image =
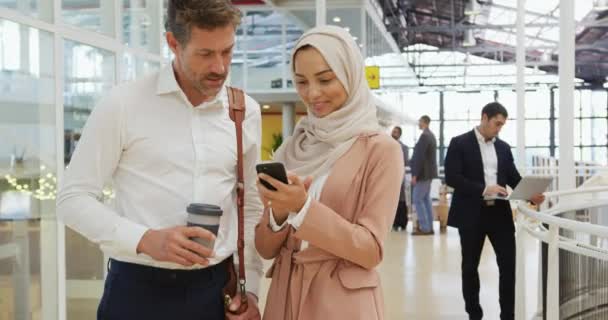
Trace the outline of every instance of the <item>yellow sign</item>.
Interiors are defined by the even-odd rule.
[[[376,66],[366,66],[366,76],[370,89],[379,89],[380,87],[380,67]]]

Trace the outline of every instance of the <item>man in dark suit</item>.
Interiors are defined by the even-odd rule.
[[[479,301],[479,292],[480,288],[478,266],[486,236],[488,237],[496,253],[499,272],[499,300],[502,320],[514,320],[515,288],[515,230],[509,201],[499,200],[484,200],[484,196],[507,195],[506,184],[514,189],[522,178],[515,167],[510,145],[496,137],[508,119],[508,112],[500,103],[494,102],[485,106],[482,111],[482,117],[480,125],[472,130],[451,140],[445,160],[445,172],[447,184],[455,189],[448,218],[448,225],[459,229],[462,258],[462,289],[466,310],[472,320],[482,319],[483,313]],[[529,200],[536,204],[542,203],[545,199],[541,193]]]
[[[411,233],[414,235],[428,235],[433,234],[433,219],[432,202],[430,196],[430,192],[432,180],[438,176],[436,152],[437,146],[436,138],[429,128],[431,118],[425,115],[419,119],[419,128],[422,132],[415,146],[411,162],[412,180],[413,191],[412,196],[412,202],[416,209],[418,220],[418,228]]]
[[[406,229],[408,221],[408,215],[406,199],[405,190],[405,171],[404,173],[404,177],[402,181],[398,206],[395,216],[393,225],[393,229],[397,231],[404,230]],[[391,135],[401,146],[404,159],[404,166],[407,166],[409,155],[409,148],[399,140],[402,134],[402,130],[400,126],[395,126],[392,131]]]

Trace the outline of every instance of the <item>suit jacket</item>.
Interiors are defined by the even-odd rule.
[[[405,168],[408,164],[409,156],[409,147],[404,144],[401,141],[397,140],[401,146],[403,154],[404,166]],[[405,188],[405,172],[402,181],[401,189],[400,190],[399,201],[404,202],[406,201]]]
[[[416,176],[419,181],[431,180],[438,177],[437,162],[436,153],[437,143],[434,135],[428,128],[424,130],[414,148],[410,166],[412,171],[412,176]]]
[[[484,167],[478,140],[473,130],[462,135],[453,138],[450,143],[445,160],[445,169],[446,183],[454,189],[448,220],[448,225],[459,228],[472,228],[477,227],[479,219],[485,185]],[[514,189],[521,179],[521,177],[515,166],[510,146],[505,142],[496,138],[494,145],[496,152],[498,164],[497,169],[497,184],[504,186],[508,185]],[[501,209],[501,215],[494,217],[498,225],[504,225],[514,230],[511,208],[509,201],[498,200],[495,205]]]
[[[275,259],[266,276],[272,278],[263,317],[266,320],[358,319],[365,320],[383,319],[384,307],[379,275],[375,267],[382,261],[384,240],[393,222],[398,202],[398,191],[403,175],[403,155],[398,143],[386,134],[373,134],[359,137],[348,152],[335,163],[325,184],[319,201],[313,200],[305,219],[297,231],[289,225],[278,232],[273,232],[269,225],[269,211],[265,211],[255,231],[255,244],[260,255],[266,259]],[[309,241],[309,246],[300,252],[299,248],[302,240]]]

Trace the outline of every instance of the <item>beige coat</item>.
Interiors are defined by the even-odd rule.
[[[362,135],[346,154],[336,162],[323,188],[320,201],[313,201],[304,222],[296,232],[291,226],[275,233],[269,226],[269,211],[265,212],[261,221],[256,228],[255,241],[256,247],[263,258],[275,259],[266,276],[272,278],[263,317],[267,320],[359,319],[366,320],[383,319],[384,305],[379,276],[375,268],[382,260],[384,240],[392,224],[399,197],[399,192],[404,168],[402,152],[398,143],[385,134]],[[308,248],[298,251],[302,239],[309,242]]]

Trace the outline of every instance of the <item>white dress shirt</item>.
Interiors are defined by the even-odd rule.
[[[187,225],[186,207],[193,202],[219,205],[223,210],[211,264],[216,264],[236,252],[237,239],[236,172],[237,157],[235,123],[230,119],[226,89],[222,90],[214,100],[195,107],[188,100],[176,81],[172,66],[168,65],[155,74],[116,88],[98,104],[91,114],[64,178],[57,200],[57,212],[60,219],[66,224],[100,246],[105,253],[117,260],[162,268],[177,269],[189,269],[178,264],[156,261],[144,254],[137,254],[136,249],[141,238],[148,229],[157,229]],[[245,196],[245,253],[249,291],[257,293],[262,270],[262,263],[254,247],[254,228],[261,216],[262,206],[257,193],[255,166],[259,159],[261,138],[261,115],[259,105],[247,95],[245,119],[243,125]],[[111,181],[116,195],[113,207],[108,207],[99,201],[103,186]],[[197,264],[191,268],[202,268]]]
[[[302,224],[307,214],[311,204],[312,199],[319,200],[324,186],[326,181],[329,176],[329,172],[321,175],[311,183],[308,192],[308,197],[302,209],[298,213],[293,212],[289,213],[288,218],[280,226],[276,221],[271,208],[270,212],[270,223],[271,229],[275,232],[282,230],[286,225],[290,225],[297,230]],[[300,251],[308,247],[308,242],[304,240],[301,242]]]
[[[494,145],[496,138],[486,141],[485,137],[482,136],[477,127],[474,130],[479,145],[483,163],[484,173],[485,186],[483,194],[485,194],[488,187],[497,184],[497,174],[498,164],[495,146]]]

